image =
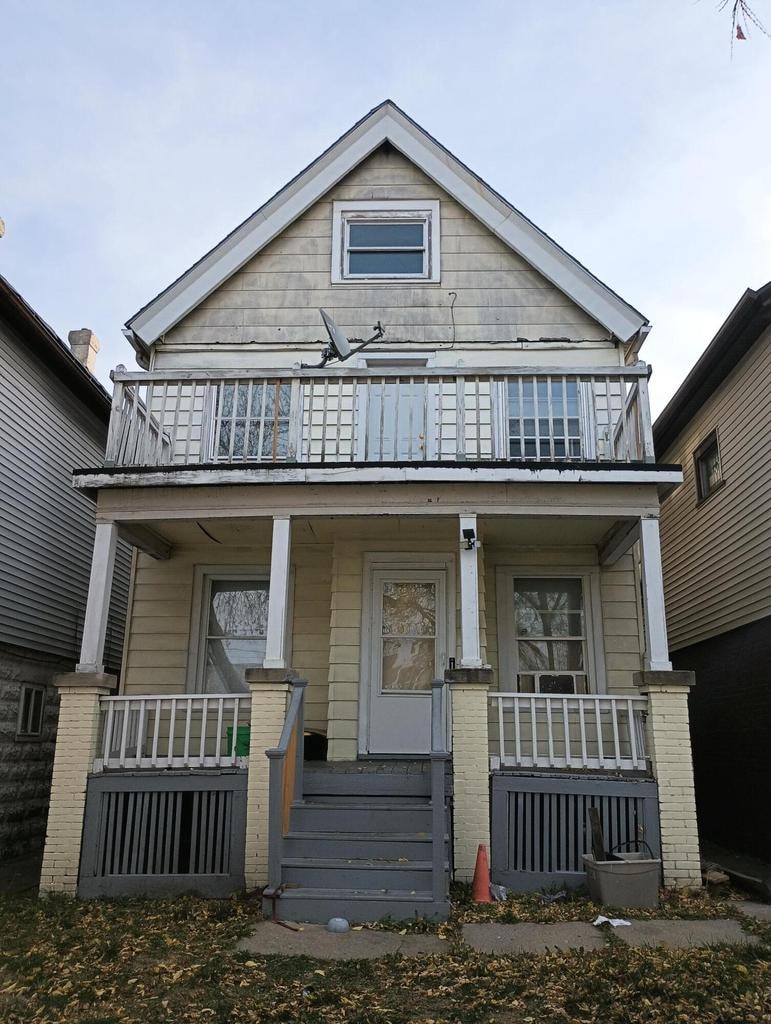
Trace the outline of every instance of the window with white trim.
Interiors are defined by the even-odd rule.
[[[545,460],[580,459],[584,457],[581,424],[581,397],[580,386],[577,380],[559,377],[520,379],[508,382],[506,401],[507,446],[509,458],[517,460]]]
[[[212,456],[215,461],[231,461],[235,460],[269,462],[281,461],[287,459],[291,418],[291,384],[273,381],[245,381],[217,385],[215,397],[212,445]]]
[[[241,573],[204,574],[202,589],[202,604],[200,620],[197,690],[207,693],[238,693],[247,691],[246,670],[262,666],[265,654],[267,626],[269,583],[267,578],[249,578]]]
[[[348,281],[393,280],[439,281],[439,201],[378,201],[337,202],[333,203],[332,283]]]
[[[17,723],[17,739],[34,739],[42,737],[43,730],[46,689],[43,685],[27,683],[23,683],[20,688],[19,705]]]
[[[586,623],[582,578],[522,577],[515,576],[511,581],[513,618],[513,656],[517,691],[522,693],[579,694],[588,692],[587,677]]]

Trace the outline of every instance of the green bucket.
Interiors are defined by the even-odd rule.
[[[235,756],[240,757],[248,757],[250,745],[250,725],[238,725],[236,730],[235,751]],[[229,757],[233,755],[233,726],[228,726],[226,732],[226,744]]]

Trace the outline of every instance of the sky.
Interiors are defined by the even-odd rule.
[[[731,48],[730,16],[713,0],[392,0],[263,2],[259,0],[110,0],[109,4],[76,0],[0,0],[0,215],[6,227],[0,242],[0,270],[64,339],[72,328],[91,327],[102,341],[97,373],[105,383],[115,364],[136,365],[121,330],[126,320],[380,101],[390,98],[650,320],[655,325],[641,355],[655,367],[650,388],[654,414],[659,412],[744,291],[771,280],[771,40],[757,30]],[[771,29],[771,0],[753,0],[754,10]]]

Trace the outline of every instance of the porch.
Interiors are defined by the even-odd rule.
[[[646,782],[655,790],[663,763],[652,746],[651,702],[634,680],[662,648],[655,631],[655,570],[644,566],[656,550],[649,520],[600,516],[456,515],[156,519],[145,525],[170,548],[167,559],[138,555],[121,693],[93,692],[89,703],[93,731],[83,777],[87,820],[102,822],[100,834],[90,833],[95,859],[77,864],[82,893],[106,891],[103,886],[224,890],[269,883],[268,893],[297,884],[315,892],[317,913],[327,912],[325,886],[337,876],[384,883],[389,869],[415,884],[424,879],[422,912],[443,907],[449,873],[468,878],[478,842],[493,839],[493,869],[503,878],[506,843],[495,837],[514,828],[511,808],[489,814],[490,778],[542,778],[544,794],[555,776],[582,780],[583,815],[595,796],[617,822],[624,816],[623,841],[640,839],[642,805],[628,801],[619,786]],[[222,593],[261,613],[262,627],[248,631],[212,629],[209,614]],[[389,754],[428,767],[417,790],[393,769],[330,776],[336,764],[385,764]],[[340,778],[379,777],[386,789],[341,791]],[[556,816],[547,837],[533,819],[526,826],[542,845],[558,835]],[[586,843],[584,821],[571,841],[573,868]],[[399,701],[399,714],[376,718],[376,701]],[[242,666],[245,685],[229,692],[216,692]],[[573,797],[559,796],[565,828],[574,827],[579,811],[564,813]],[[529,629],[521,629],[521,593],[528,594]],[[353,914],[375,905],[357,893]],[[401,617],[402,627],[385,629],[387,615]],[[628,549],[640,540],[641,569]],[[640,585],[648,603],[641,628]],[[404,896],[403,909],[412,914],[416,903]],[[383,890],[400,891],[396,877]],[[400,853],[388,837],[399,835]]]

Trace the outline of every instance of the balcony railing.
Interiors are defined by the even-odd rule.
[[[650,462],[654,459],[647,387],[648,367],[638,365],[566,372],[550,369],[523,369],[515,373],[503,369],[425,368],[411,374],[403,368],[298,370],[281,373],[256,371],[117,372],[105,465],[123,467],[147,467],[305,463],[550,462]]]
[[[647,767],[644,721],[647,704],[646,698],[596,694],[586,695],[551,695],[496,692],[490,694],[490,756],[492,768],[559,768],[622,771],[644,771]]]
[[[217,768],[235,767],[244,764],[247,756],[250,715],[250,696],[246,694],[179,694],[166,696],[150,695],[101,697],[102,722],[98,756],[92,770],[119,769]]]

